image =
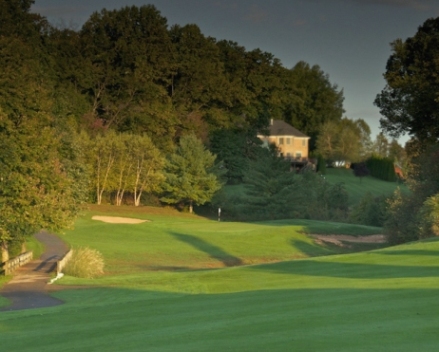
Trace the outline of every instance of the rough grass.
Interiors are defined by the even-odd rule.
[[[399,184],[395,182],[390,182],[384,181],[368,176],[361,179],[357,177],[353,174],[353,170],[342,168],[328,168],[325,177],[328,182],[333,183],[344,183],[346,189],[349,195],[349,201],[351,205],[357,204],[362,199],[366,193],[370,193],[375,196],[379,196],[383,195],[387,196],[392,194],[398,186],[403,192],[409,192],[407,187],[403,184]]]
[[[63,270],[65,274],[79,278],[92,279],[103,275],[104,271],[104,261],[103,257],[101,253],[95,249],[91,249],[87,247],[82,248],[75,248],[70,259]]]

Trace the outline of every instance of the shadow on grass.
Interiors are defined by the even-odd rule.
[[[413,249],[409,249],[411,250],[383,250],[375,253],[377,254],[390,255],[407,255],[426,256],[439,256],[439,251],[430,250],[426,250],[418,249],[420,250]]]
[[[310,257],[317,256],[335,254],[333,253],[335,252],[325,246],[312,244],[307,242],[295,239],[291,239],[290,243],[292,247],[298,250],[305,255]]]
[[[308,257],[315,257],[320,256],[340,254],[344,254],[368,251],[383,248],[387,244],[373,243],[364,243],[356,242],[336,241],[333,242],[329,241],[321,241],[315,240],[316,242],[314,244],[300,240],[292,239],[290,243],[292,247],[298,250],[303,254]]]
[[[388,279],[411,278],[435,278],[439,277],[439,270],[438,266],[412,266],[390,265],[374,264],[352,263],[329,262],[316,260],[307,260],[284,262],[272,264],[253,266],[252,269],[285,274],[289,273],[294,275],[313,276],[341,278],[358,279]]]
[[[233,266],[244,265],[241,259],[230,254],[218,247],[198,238],[194,236],[180,233],[171,232],[170,234],[177,239],[182,242],[190,245],[196,249],[201,251],[207,254],[212,258],[216,260],[221,261],[225,266],[229,267]]]

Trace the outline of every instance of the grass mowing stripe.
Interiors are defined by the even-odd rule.
[[[439,290],[350,290],[338,289],[254,291],[230,294],[212,295],[165,295],[163,300],[149,299],[150,292],[110,289],[107,296],[113,296],[113,303],[120,304],[89,306],[66,305],[56,309],[46,310],[45,319],[37,315],[23,316],[8,322],[8,327],[16,332],[15,336],[9,331],[2,331],[2,345],[9,350],[32,351],[42,347],[46,351],[83,349],[88,351],[122,349],[128,351],[142,350],[163,351],[221,351],[228,350],[255,351],[259,350],[282,351],[286,350],[327,351],[409,351],[418,350],[416,346],[432,347],[438,340],[437,334],[431,335],[439,320],[438,310],[435,303]],[[80,292],[83,297],[99,294],[94,290]],[[125,301],[124,297],[138,295],[137,300]],[[0,328],[6,323],[3,315],[0,319]],[[61,296],[67,298],[71,293],[62,291]],[[407,305],[414,297],[418,298],[413,304]]]

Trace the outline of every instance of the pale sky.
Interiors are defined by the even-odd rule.
[[[92,13],[105,8],[109,10],[134,5],[138,6],[153,4],[168,21],[168,25],[194,23],[198,25],[204,35],[213,37],[219,40],[225,39],[235,41],[249,50],[257,48],[271,53],[281,61],[285,67],[292,68],[300,59],[312,65],[317,64],[330,78],[331,83],[343,89],[345,98],[344,107],[346,111],[345,116],[352,119],[362,118],[372,127],[372,139],[379,133],[379,111],[373,104],[375,97],[386,85],[382,76],[385,71],[386,62],[390,55],[390,43],[398,38],[405,39],[414,35],[418,27],[429,18],[439,17],[439,0],[239,0],[54,0],[36,0],[32,10],[48,18],[52,24],[79,29]],[[408,138],[402,138],[399,142],[404,143]]]

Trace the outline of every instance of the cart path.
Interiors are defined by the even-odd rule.
[[[56,270],[56,262],[64,256],[68,250],[68,246],[57,236],[44,231],[34,235],[45,247],[45,251],[40,259],[34,260],[19,268],[14,272],[12,280],[5,284],[0,291],[0,295],[10,300],[11,304],[8,306],[0,308],[0,311],[7,311],[49,307],[62,304],[64,302],[49,295],[49,289],[50,273]]]

